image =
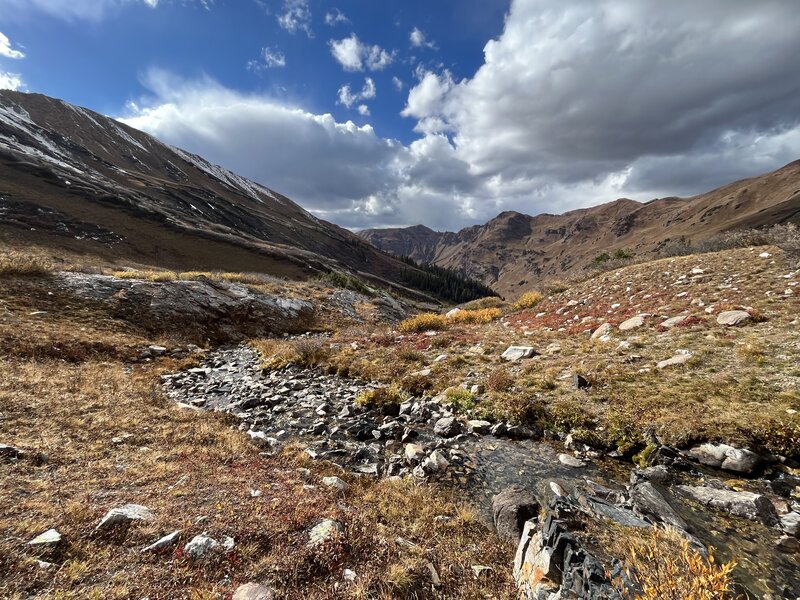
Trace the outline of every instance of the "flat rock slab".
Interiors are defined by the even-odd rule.
[[[644,325],[645,321],[643,316],[634,316],[622,322],[619,326],[619,331],[628,331],[636,329]]]
[[[667,319],[661,323],[660,322],[660,327],[667,329],[673,328],[679,325],[685,321],[689,317],[685,316],[678,316]]]
[[[29,545],[36,546],[54,546],[59,544],[62,540],[61,534],[55,529],[50,529],[37,536],[28,542]]]
[[[232,600],[275,600],[276,596],[274,590],[264,585],[251,582],[237,588],[232,597]]]
[[[514,362],[522,359],[529,358],[537,354],[534,348],[529,346],[509,346],[501,355],[501,359],[510,362]]]
[[[698,486],[679,485],[674,488],[678,493],[707,506],[727,512],[732,515],[742,517],[750,520],[763,522],[768,525],[774,525],[778,520],[775,508],[768,498],[760,494],[745,491],[741,492]]]
[[[661,361],[656,364],[658,369],[662,369],[667,368],[673,366],[677,366],[682,365],[686,363],[692,358],[692,354],[678,354],[670,358]]]
[[[563,454],[559,454],[558,459],[561,464],[571,468],[583,468],[588,465],[584,462],[569,454],[561,453]]]
[[[97,526],[95,530],[99,532],[109,531],[119,527],[126,526],[135,521],[147,521],[153,519],[153,513],[145,506],[134,504],[128,504],[121,507],[110,510],[103,518]]]
[[[152,544],[144,548],[142,551],[156,553],[162,552],[177,544],[182,530],[177,530],[159,539]]]
[[[751,320],[752,316],[747,311],[741,310],[734,310],[730,311],[725,311],[720,313],[717,318],[717,323],[726,326],[735,326],[745,322]]]
[[[716,444],[706,443],[689,450],[689,455],[702,464],[713,467],[738,473],[751,474],[760,467],[763,461],[759,455],[747,449],[738,449],[726,444]]]
[[[528,489],[517,486],[505,490],[494,497],[492,503],[494,524],[499,536],[518,542],[522,533],[527,520],[538,518],[540,507],[538,500]]]
[[[610,323],[604,323],[597,328],[591,335],[590,339],[595,340],[602,338],[611,334],[613,327]]]

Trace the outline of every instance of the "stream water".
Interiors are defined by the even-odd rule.
[[[359,392],[372,387],[361,382],[325,374],[315,370],[288,369],[263,374],[256,352],[245,346],[211,352],[202,367],[166,377],[163,385],[175,401],[207,409],[234,413],[272,445],[291,441],[306,444],[315,456],[334,461],[347,469],[379,476],[393,472],[411,474],[404,466],[400,433],[426,448],[426,453],[438,448],[446,455],[451,465],[434,477],[440,484],[453,486],[471,502],[486,521],[491,522],[491,497],[514,484],[531,489],[540,498],[547,498],[550,481],[558,482],[566,491],[592,489],[591,482],[625,493],[632,465],[609,459],[595,460],[579,470],[562,465],[557,456],[563,450],[548,442],[473,435],[443,439],[432,431],[436,417],[449,415],[448,407],[423,407],[415,417],[392,419],[367,411],[354,404]],[[737,559],[736,578],[753,598],[800,598],[800,555],[781,552],[774,546],[781,532],[772,527],[696,506],[671,493],[668,500],[688,524],[692,533],[705,544],[713,546],[722,560]]]

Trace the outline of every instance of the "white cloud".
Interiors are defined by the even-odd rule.
[[[286,61],[285,56],[281,51],[276,48],[265,47],[263,48],[259,59],[249,61],[247,66],[249,70],[257,71],[262,69],[281,68],[286,66]]]
[[[559,212],[627,196],[642,200],[669,195],[698,193],[735,179],[774,169],[800,157],[800,71],[795,67],[800,51],[800,13],[781,0],[719,0],[658,2],[654,0],[513,0],[502,35],[486,44],[484,64],[470,77],[458,81],[450,72],[419,69],[402,114],[414,122],[419,138],[409,144],[379,137],[370,125],[360,127],[267,98],[236,93],[211,81],[177,82],[161,74],[150,79],[155,96],[128,122],[285,193],[322,217],[350,227],[423,224],[447,230],[487,220],[505,209],[532,213]],[[357,109],[363,103],[348,86],[341,103]],[[351,70],[368,69],[366,57],[358,49]]]
[[[9,20],[26,18],[32,13],[42,13],[54,17],[66,20],[89,20],[96,21],[102,19],[108,12],[126,5],[143,5],[153,9],[164,3],[177,0],[0,0],[0,13]],[[208,10],[213,4],[215,0],[183,0],[187,2],[195,2]]]
[[[333,8],[332,10],[327,12],[325,16],[325,23],[330,26],[334,26],[341,23],[348,23],[351,21],[337,8]]]
[[[392,76],[392,83],[395,90],[399,92],[403,90],[404,88],[404,83],[401,79],[396,76]]]
[[[371,114],[368,106],[364,104],[360,104],[357,108],[358,112],[363,116],[370,116]]]
[[[306,33],[308,37],[313,37],[313,32],[311,28],[311,11],[308,4],[308,0],[284,0],[282,12],[278,13],[276,17],[279,25],[288,32],[293,34],[298,31],[302,31]]]
[[[25,55],[22,51],[16,50],[11,47],[11,43],[8,37],[1,32],[0,33],[0,56],[2,56],[13,59],[21,59],[25,57]]]
[[[0,89],[21,90],[25,89],[25,85],[19,74],[16,74],[0,71]]]
[[[343,105],[350,108],[358,102],[364,100],[376,98],[377,91],[373,78],[367,77],[360,92],[353,93],[349,85],[344,85],[339,88],[337,104]],[[361,111],[360,106],[358,111]]]
[[[436,44],[432,40],[428,40],[426,35],[423,31],[416,27],[414,27],[409,35],[409,39],[412,47],[421,48],[425,48],[436,49]]]
[[[345,71],[362,71],[366,69],[373,71],[379,71],[384,69],[394,61],[394,53],[389,52],[377,45],[363,44],[356,34],[352,33],[349,37],[338,40],[330,40],[329,45],[332,55],[341,65]]]

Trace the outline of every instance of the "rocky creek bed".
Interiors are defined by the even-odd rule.
[[[162,377],[168,396],[185,408],[228,412],[239,418],[241,430],[269,453],[288,443],[302,443],[312,458],[333,461],[345,470],[369,477],[406,476],[452,486],[462,492],[501,533],[519,543],[514,569],[522,592],[526,598],[613,597],[607,575],[615,561],[601,564],[570,530],[581,527],[581,520],[611,521],[626,527],[648,527],[656,522],[678,528],[699,549],[712,545],[721,559],[737,558],[736,578],[744,591],[758,598],[800,598],[800,508],[795,495],[800,477],[745,450],[710,445],[684,453],[664,446],[651,454],[649,468],[641,469],[562,439],[542,440],[542,433],[501,423],[463,420],[437,398],[422,398],[402,404],[397,415],[388,416],[356,404],[357,395],[377,385],[291,366],[277,371],[261,370],[259,353],[245,344],[209,352],[198,367]],[[714,468],[719,467],[761,477],[732,480],[732,474]]]

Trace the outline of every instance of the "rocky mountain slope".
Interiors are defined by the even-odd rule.
[[[296,278],[335,268],[397,283],[401,270],[408,268],[344,229],[318,219],[282,195],[184,151],[166,145],[151,136],[89,110],[46,96],[0,90],[0,236],[9,243],[28,243],[176,269],[255,271]]]
[[[360,235],[378,247],[394,254],[410,256],[416,260],[462,270],[493,287],[502,294],[512,296],[534,287],[544,279],[559,277],[582,269],[601,253],[621,250],[654,257],[667,245],[680,241],[698,242],[724,231],[780,223],[800,221],[800,161],[796,161],[774,172],[733,183],[704,194],[688,198],[662,198],[643,203],[628,199],[620,199],[606,204],[556,215],[546,214],[531,216],[515,212],[504,212],[484,225],[465,228],[458,232],[437,232],[420,225],[408,228],[363,230]]]

